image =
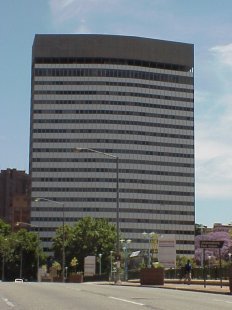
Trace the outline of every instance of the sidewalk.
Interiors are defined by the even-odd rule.
[[[164,284],[163,286],[145,285],[142,287],[150,287],[168,289],[172,289],[188,291],[192,291],[209,293],[220,294],[225,294],[230,295],[229,284],[228,286],[228,281],[223,280],[222,283],[222,288],[221,285],[221,281],[219,280],[206,280],[205,284],[203,280],[192,280],[191,284],[189,285],[183,283],[183,281],[166,279]],[[114,285],[130,286],[134,286],[141,287],[139,280],[130,280],[126,282],[124,281],[123,280],[120,284],[116,284]],[[111,284],[115,284],[113,283],[111,282]]]

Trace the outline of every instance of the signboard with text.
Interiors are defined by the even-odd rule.
[[[163,264],[165,268],[175,268],[176,266],[176,240],[175,235],[167,235],[163,236],[163,235],[158,237],[158,261],[162,264]]]
[[[86,258],[85,256],[84,263],[84,275],[87,276],[91,276],[95,275],[96,265],[96,257],[94,256],[87,256]]]
[[[224,241],[213,241],[204,240],[200,241],[200,248],[206,249],[211,248],[217,248],[219,249],[223,247]]]

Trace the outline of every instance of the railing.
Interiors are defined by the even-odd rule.
[[[222,276],[222,279],[227,280],[229,277],[229,267],[222,267],[220,271],[220,267],[215,266],[210,268],[208,267],[205,268],[205,274],[207,279],[217,280],[221,278]],[[185,271],[184,268],[180,268],[178,269],[169,269],[165,270],[165,278],[168,279],[183,279],[185,275]],[[203,279],[204,277],[204,269],[200,267],[201,268],[192,268],[192,279]]]

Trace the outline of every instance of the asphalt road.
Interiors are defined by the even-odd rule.
[[[104,285],[92,283],[73,284],[53,283],[16,283],[4,282],[0,284],[0,310],[71,310],[75,309],[86,310],[134,310],[139,309],[168,310],[213,310],[232,309],[232,295],[221,295],[193,292],[182,291],[167,289],[147,287],[137,287],[110,285]]]

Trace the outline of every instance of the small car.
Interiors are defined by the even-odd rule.
[[[16,283],[22,283],[23,281],[23,279],[17,278],[15,280]]]

